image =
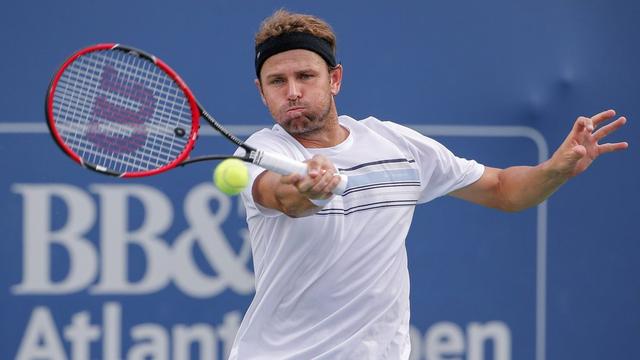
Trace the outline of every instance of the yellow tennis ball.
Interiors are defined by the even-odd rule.
[[[228,195],[237,195],[249,184],[249,173],[247,168],[243,161],[236,159],[226,159],[219,164],[215,169],[213,176],[214,183],[218,188],[219,190]]]

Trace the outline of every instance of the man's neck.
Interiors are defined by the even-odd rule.
[[[306,148],[324,148],[333,147],[345,141],[349,135],[349,130],[341,125],[336,117],[325,124],[323,128],[304,134],[292,134],[292,136]]]

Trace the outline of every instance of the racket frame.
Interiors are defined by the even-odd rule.
[[[176,167],[187,159],[195,144],[200,127],[200,120],[201,109],[193,94],[179,75],[165,63],[156,57],[141,50],[115,43],[101,43],[77,51],[62,64],[50,82],[47,92],[45,104],[45,114],[50,132],[57,145],[72,159],[84,167],[104,174],[126,178],[142,177],[155,175]],[[65,143],[55,125],[55,118],[53,110],[53,98],[59,81],[68,67],[80,57],[95,51],[121,51],[141,58],[154,64],[168,75],[184,93],[187,98],[191,112],[191,128],[187,142],[179,155],[169,163],[157,168],[144,171],[130,172],[116,172],[84,160]],[[229,131],[220,131],[221,126],[219,124],[215,127],[228,138]]]

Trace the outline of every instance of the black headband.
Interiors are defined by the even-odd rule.
[[[303,49],[315,52],[326,61],[330,68],[336,67],[337,63],[330,44],[327,40],[320,38],[308,33],[302,32],[291,32],[267,39],[266,41],[256,46],[255,66],[257,78],[260,79],[260,71],[265,61],[270,57],[276,54],[290,50],[299,49]]]

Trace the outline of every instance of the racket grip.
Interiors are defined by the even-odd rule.
[[[294,173],[306,175],[308,170],[307,164],[290,158],[280,154],[270,152],[266,152],[261,150],[257,150],[253,163],[266,169],[273,171],[282,175],[286,175]],[[348,181],[347,176],[342,174],[336,174],[336,176],[340,176],[341,180],[337,187],[332,192],[337,195],[342,195],[346,189]]]

